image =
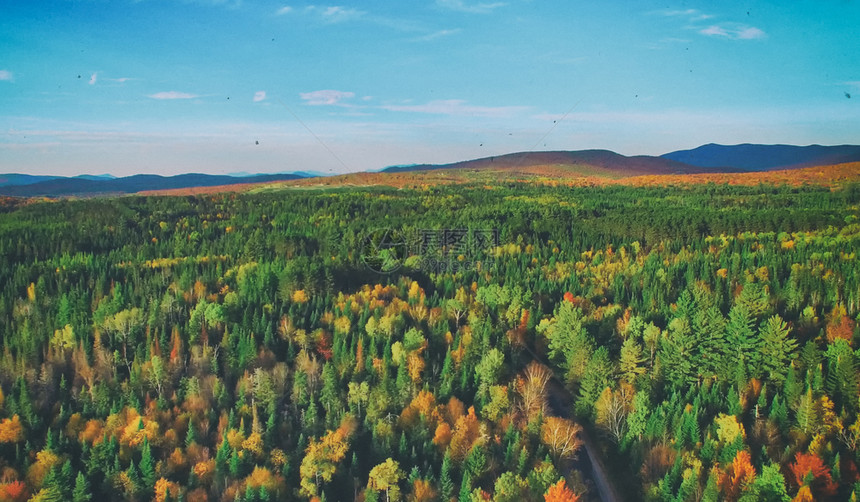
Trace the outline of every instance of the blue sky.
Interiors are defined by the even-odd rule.
[[[309,3],[260,0],[5,0],[0,12],[0,171],[59,175],[204,172],[213,173],[313,170],[332,173],[380,168],[395,164],[449,162],[525,150],[610,149],[626,155],[659,154],[709,143],[843,144],[860,142],[860,1],[590,2],[570,0],[448,0]]]

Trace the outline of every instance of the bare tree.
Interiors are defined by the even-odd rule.
[[[551,454],[559,459],[569,459],[574,457],[583,443],[579,435],[583,428],[578,424],[570,420],[558,417],[549,417],[544,421],[541,431],[541,440],[549,449]]]
[[[548,403],[547,400],[547,385],[551,377],[551,372],[547,367],[532,360],[518,378],[516,387],[521,399],[519,407],[521,413],[527,422],[534,420],[537,416],[546,416]]]

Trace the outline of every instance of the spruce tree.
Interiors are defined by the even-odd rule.
[[[448,501],[453,496],[454,486],[451,476],[451,458],[447,449],[441,466],[440,475],[440,494],[443,501]]]
[[[83,473],[79,472],[76,478],[74,488],[72,494],[72,502],[89,502],[92,498],[87,480]]]
[[[139,467],[144,488],[147,493],[153,490],[156,480],[155,468],[151,453],[151,449],[147,438],[145,436],[142,447],[141,461],[140,459]]]

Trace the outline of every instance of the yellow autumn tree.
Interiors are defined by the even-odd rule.
[[[167,500],[176,500],[180,492],[180,486],[175,482],[169,481],[162,477],[155,484],[154,495],[154,502],[163,502]]]
[[[0,443],[16,443],[22,441],[24,438],[24,434],[23,427],[17,414],[16,414],[10,419],[3,419],[0,423]]]
[[[317,496],[322,483],[330,481],[335,473],[339,463],[343,460],[349,448],[349,439],[355,427],[351,416],[347,415],[339,428],[334,431],[330,431],[319,440],[311,438],[300,467],[300,490],[303,495],[310,497]]]

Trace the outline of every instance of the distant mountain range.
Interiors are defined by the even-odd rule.
[[[109,194],[126,194],[149,190],[160,190],[195,187],[204,187],[237,184],[262,183],[299,179],[305,177],[297,174],[279,174],[257,175],[239,177],[233,176],[190,173],[167,177],[156,175],[136,175],[118,178],[94,176],[65,177],[33,176],[19,174],[7,175],[0,175],[0,181],[6,184],[0,187],[0,195],[27,197],[42,196],[85,196]]]
[[[14,173],[8,174],[0,174],[0,187],[14,185],[29,185],[45,181],[58,179],[64,177],[58,176],[42,176]],[[89,175],[85,174],[74,177],[76,179],[100,180],[113,179],[116,177],[107,174],[103,175]]]
[[[804,146],[744,144],[730,146],[714,144],[707,144],[691,150],[683,150],[665,154],[660,157],[699,167],[728,169],[734,171],[765,171],[838,164],[860,161],[860,146],[854,145],[825,146],[817,145]]]
[[[411,172],[444,171],[457,171],[458,176],[480,173],[493,177],[497,172],[516,178],[591,178],[617,179],[648,175],[674,175],[760,172],[860,162],[860,145],[825,146],[759,145],[754,144],[728,145],[707,144],[691,150],[680,150],[660,156],[625,156],[606,150],[520,152],[441,165],[424,164],[388,167],[376,173],[363,173],[378,175],[395,174],[401,178]],[[254,184],[293,180],[318,176],[322,173],[309,171],[280,174],[252,175],[243,172],[232,175],[183,174],[175,176],[139,175],[117,178],[106,175],[97,176],[85,175],[69,178],[50,176],[34,176],[23,174],[0,174],[0,195],[25,197],[40,196],[87,196],[105,194],[125,194],[138,192]]]

